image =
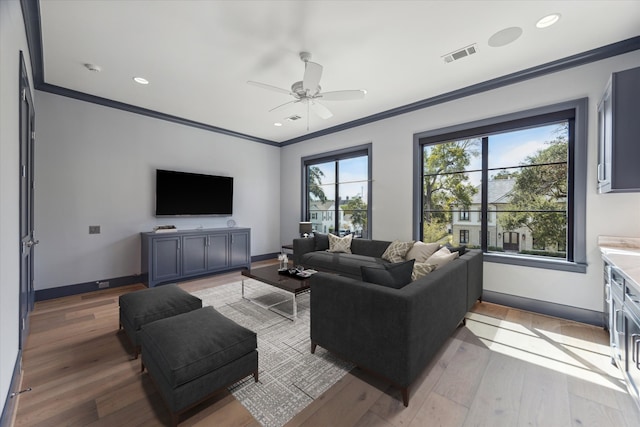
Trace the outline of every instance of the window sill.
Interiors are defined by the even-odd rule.
[[[543,259],[536,257],[519,256],[491,253],[484,253],[484,261],[489,262],[522,266],[527,267],[538,268],[579,273],[586,273],[587,265],[586,263],[569,262],[565,260]]]

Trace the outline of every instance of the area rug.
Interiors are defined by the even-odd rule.
[[[344,376],[354,366],[332,355],[322,348],[318,347],[314,355],[310,353],[310,294],[306,293],[298,297],[298,319],[293,321],[242,298],[241,282],[237,282],[191,293],[203,300],[203,306],[211,306],[237,323],[257,333],[259,360],[259,383],[254,383],[253,376],[229,388],[232,393],[249,411],[260,424],[266,427],[277,427],[282,426]],[[291,294],[252,279],[246,279],[245,284],[245,295],[263,306],[277,304],[275,308],[291,315],[292,311]]]

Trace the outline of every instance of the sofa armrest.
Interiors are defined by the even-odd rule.
[[[382,375],[400,387],[407,387],[420,373],[461,321],[466,313],[466,264],[462,264],[461,268],[437,270],[420,280],[411,283],[400,289],[394,289],[331,274],[317,273],[311,278],[311,341],[362,367],[369,369]]]
[[[315,249],[315,238],[295,238],[293,241],[293,255],[294,265],[301,264],[301,257],[305,254],[309,252],[313,252]]]
[[[467,302],[467,311],[470,311],[473,306],[477,301],[482,299],[483,289],[483,252],[480,250],[470,250],[460,258],[467,262],[468,277],[467,278],[468,291]]]

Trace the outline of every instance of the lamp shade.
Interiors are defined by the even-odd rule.
[[[310,234],[312,231],[312,223],[310,222],[300,222],[299,225],[299,230],[300,234]]]

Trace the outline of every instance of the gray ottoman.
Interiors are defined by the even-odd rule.
[[[151,322],[194,310],[202,307],[202,300],[183,290],[174,284],[169,284],[133,292],[119,296],[120,320],[120,327],[124,329],[134,347],[134,358],[138,357],[140,346],[139,331],[142,326]]]
[[[180,414],[207,399],[216,393],[250,375],[258,382],[258,358],[256,333],[249,330],[222,315],[212,307],[205,307],[200,309],[150,323],[143,326],[140,332],[142,351],[142,370],[146,369],[170,410],[172,417],[172,425],[177,425]]]

